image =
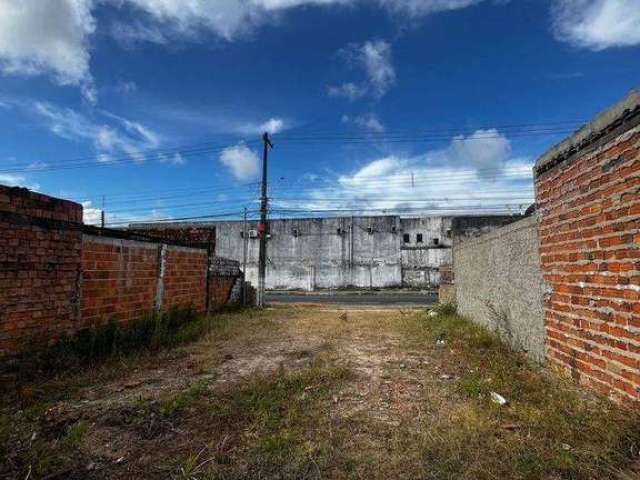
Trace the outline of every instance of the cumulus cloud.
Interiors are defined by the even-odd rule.
[[[321,182],[313,182],[306,194],[308,199],[303,204],[282,199],[273,200],[274,207],[284,208],[327,209],[374,209],[382,211],[400,209],[417,209],[432,210],[447,209],[456,210],[471,204],[492,210],[498,208],[508,212],[507,204],[515,206],[513,211],[526,208],[533,200],[532,162],[528,159],[513,157],[509,141],[506,137],[495,130],[479,130],[468,136],[460,136],[453,138],[447,147],[412,156],[402,155],[391,155],[371,160],[354,171],[329,178],[324,177]]]
[[[577,47],[590,49],[597,51],[612,47],[620,47],[640,45],[640,6],[637,0],[555,0],[553,10],[553,22],[555,35],[559,40],[567,42]]]
[[[220,155],[219,161],[229,169],[234,177],[240,181],[248,181],[257,177],[259,169],[259,158],[256,153],[243,144],[238,144],[224,149]]]
[[[88,100],[95,101],[95,93],[89,67],[90,58],[89,47],[89,38],[95,29],[95,21],[91,13],[93,2],[89,0],[0,0],[0,67],[5,74],[21,74],[25,75],[50,74],[58,84],[80,86]]]
[[[495,129],[488,129],[486,130],[478,130],[466,137],[462,136],[457,136],[452,139],[450,146],[445,154],[446,159],[449,163],[465,165],[469,165],[478,171],[479,175],[483,177],[491,176],[500,171],[511,155],[511,144],[509,140]]]
[[[203,41],[208,33],[227,41],[233,41],[251,33],[263,23],[272,21],[289,10],[300,7],[326,7],[346,5],[354,6],[367,4],[365,0],[100,0],[0,0],[0,70],[6,74],[20,74],[25,75],[46,74],[51,76],[57,84],[79,86],[89,101],[96,102],[96,94],[90,70],[91,42],[97,27],[96,8],[121,10],[122,15],[113,19],[113,15],[107,17],[111,23],[102,28],[125,45],[132,46],[141,42],[165,44],[177,38],[192,41]],[[388,11],[415,17],[446,10],[465,8],[483,0],[375,0],[375,4]],[[387,66],[387,49],[384,43],[369,42],[364,45],[363,60],[372,80],[373,86],[383,91],[395,80],[395,72]],[[632,4],[634,0],[618,0],[618,3]],[[349,95],[348,85],[342,92]]]
[[[338,55],[343,58],[350,67],[362,70],[366,79],[359,83],[350,82],[328,87],[329,96],[339,96],[347,98],[352,101],[359,99],[366,95],[370,95],[376,98],[382,98],[396,81],[396,74],[392,59],[391,45],[387,42],[382,40],[374,40],[358,44],[354,43],[341,50]]]

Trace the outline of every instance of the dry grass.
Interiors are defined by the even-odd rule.
[[[572,479],[638,478],[631,465],[639,460],[640,420],[637,414],[581,391],[555,373],[529,365],[522,357],[509,351],[493,334],[469,323],[444,308],[438,318],[410,311],[329,311],[318,308],[284,308],[219,315],[212,320],[203,338],[188,346],[107,360],[105,364],[22,386],[19,392],[4,397],[0,414],[0,478],[166,478],[187,479],[346,478],[503,479]],[[491,401],[491,391],[503,395],[510,402],[502,407]]]

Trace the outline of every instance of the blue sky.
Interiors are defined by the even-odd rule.
[[[267,128],[273,135],[270,170],[274,215],[310,214],[318,210],[459,211],[471,207],[489,211],[526,206],[532,198],[531,167],[537,156],[581,124],[640,84],[640,6],[637,0],[52,0],[0,0],[0,183],[23,186],[84,203],[87,222],[96,222],[104,195],[108,222],[210,215],[257,208],[260,133]]]

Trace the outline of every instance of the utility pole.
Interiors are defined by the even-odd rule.
[[[243,238],[243,267],[244,279],[242,293],[243,297],[242,302],[243,306],[247,306],[247,290],[246,286],[247,278],[247,257],[248,243],[247,220],[247,209],[245,206],[244,211],[244,215]]]
[[[267,192],[268,156],[269,148],[273,148],[268,132],[265,132],[262,137],[263,143],[263,156],[261,194],[260,223],[258,226],[260,244],[259,245],[259,262],[257,302],[257,306],[261,308],[264,307],[265,285],[267,250],[267,237],[268,233],[267,218],[268,201]]]
[[[105,195],[103,195],[102,198],[101,220],[101,228],[105,228]]]

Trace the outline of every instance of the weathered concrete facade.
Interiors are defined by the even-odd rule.
[[[540,266],[538,227],[537,217],[532,216],[473,239],[455,239],[453,250],[453,261],[456,301],[459,312],[473,320],[499,332],[515,349],[527,352],[529,357],[543,363],[545,356],[544,298],[547,290]]]
[[[520,217],[506,216],[472,217],[437,217],[403,218],[396,216],[374,216],[370,217],[355,217],[269,220],[266,289],[298,289],[379,288],[402,287],[429,288],[438,286],[440,281],[440,265],[451,262],[452,238],[457,235],[473,236],[513,221]],[[198,223],[199,230],[208,227],[215,229],[215,250],[217,255],[243,262],[245,247],[244,222],[240,221]],[[253,232],[258,228],[255,220],[247,224],[246,255],[247,259],[246,276],[253,284],[257,283],[259,240]],[[189,223],[163,224],[162,229],[185,229],[194,228]],[[152,225],[134,225],[137,230],[156,228]]]

